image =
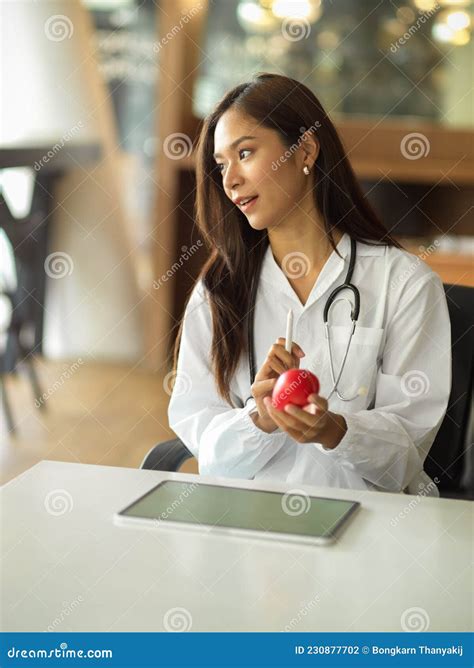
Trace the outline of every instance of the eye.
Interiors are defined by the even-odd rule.
[[[239,158],[241,154],[243,152],[251,152],[251,150],[249,149],[240,149],[239,152]]]
[[[216,163],[216,170],[220,173],[222,174],[223,172],[222,168],[224,167],[223,163]],[[244,153],[248,152],[250,153],[253,151],[250,149],[240,149],[238,153],[239,154],[239,158],[241,158],[241,154]]]

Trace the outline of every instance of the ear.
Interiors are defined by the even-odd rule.
[[[300,141],[301,155],[302,163],[306,164],[311,169],[316,161],[320,151],[320,146],[319,141],[315,133],[310,130],[306,130],[301,136]]]

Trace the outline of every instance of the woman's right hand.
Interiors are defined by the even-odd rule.
[[[257,426],[264,431],[271,433],[277,429],[277,425],[269,415],[263,402],[264,397],[272,395],[274,386],[279,376],[290,368],[299,368],[300,360],[305,354],[298,344],[293,343],[291,354],[285,350],[286,338],[280,337],[271,347],[262,366],[256,375],[254,382],[251,387],[251,393],[256,402],[257,409],[257,413],[251,414],[252,419]]]

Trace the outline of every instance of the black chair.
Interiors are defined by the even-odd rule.
[[[7,297],[12,305],[12,316],[6,332],[7,336],[6,350],[0,350],[0,389],[2,401],[2,407],[5,417],[8,432],[13,435],[16,431],[16,426],[8,395],[5,379],[8,373],[16,373],[21,365],[25,368],[32,389],[36,407],[41,411],[45,411],[46,407],[42,397],[42,391],[34,361],[34,349],[29,345],[25,345],[22,340],[22,331],[27,323],[22,318],[14,309],[18,299],[15,293],[3,292],[2,294]]]
[[[472,398],[474,347],[474,288],[463,286],[444,284],[451,324],[452,346],[452,387],[446,414],[425,462],[425,470],[432,479],[437,478],[441,497],[474,498],[474,474],[467,467],[473,468],[467,455],[470,446],[469,422]],[[165,471],[177,471],[183,463],[193,455],[180,439],[176,438],[157,445],[151,449],[142,462],[141,468]]]
[[[2,293],[10,302],[12,309],[11,319],[6,332],[6,347],[0,351],[0,385],[3,409],[6,419],[8,431],[13,434],[15,430],[15,424],[7,392],[5,377],[9,374],[16,373],[20,365],[26,369],[35,400],[35,406],[40,410],[46,410],[45,404],[42,400],[42,391],[35,365],[35,355],[40,346],[39,324],[42,328],[43,309],[40,299],[39,288],[44,282],[45,271],[42,250],[45,246],[45,220],[43,212],[39,211],[21,219],[14,219],[2,194],[0,192],[0,225],[11,248],[14,258],[16,281],[16,286],[2,289]]]
[[[468,453],[472,445],[472,435],[469,431],[472,402],[474,355],[474,288],[464,286],[444,284],[451,324],[452,350],[452,387],[446,414],[425,462],[425,470],[432,479],[439,478],[438,486],[441,496],[457,498],[474,498],[474,474]]]
[[[193,457],[193,455],[180,439],[176,438],[159,444],[153,447],[144,458],[140,468],[147,469],[174,472],[178,471],[182,464],[188,459]]]

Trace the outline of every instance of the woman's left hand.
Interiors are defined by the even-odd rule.
[[[338,445],[347,431],[347,425],[342,415],[328,411],[328,403],[325,398],[312,393],[308,398],[308,404],[302,408],[292,404],[288,404],[283,411],[277,410],[272,406],[272,401],[269,396],[264,399],[265,406],[270,416],[279,427],[299,443],[321,443],[324,447],[332,449]]]

